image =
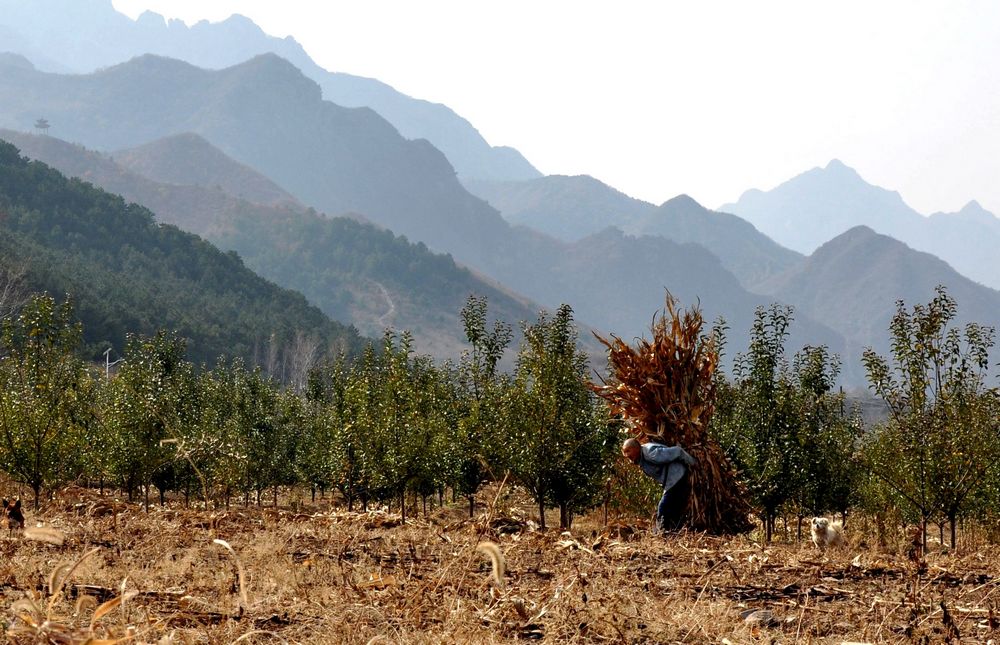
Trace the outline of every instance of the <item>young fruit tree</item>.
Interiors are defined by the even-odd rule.
[[[939,285],[934,298],[928,304],[918,304],[908,311],[901,300],[890,324],[892,354],[889,360],[868,347],[862,356],[872,390],[885,401],[891,417],[866,439],[866,465],[884,483],[896,503],[920,520],[925,544],[927,523],[937,514],[950,522],[952,546],[956,543],[956,521],[967,513],[979,490],[996,477],[1000,453],[1000,423],[997,416],[997,390],[986,386],[990,355],[995,337],[993,328],[969,322],[962,330],[952,324],[957,315],[956,301]]]
[[[18,316],[5,319],[0,328],[0,464],[11,477],[29,486],[34,494],[34,508],[38,508],[41,490],[58,485],[74,477],[81,467],[82,437],[89,422],[90,402],[93,384],[87,373],[85,364],[75,355],[82,341],[82,326],[74,320],[73,307],[69,301],[59,304],[49,295],[38,295],[29,301]]]
[[[511,406],[507,459],[510,473],[534,498],[538,505],[541,527],[545,528],[545,508],[554,506],[560,508],[560,528],[569,528],[575,514],[594,506],[598,501],[610,474],[617,433],[601,403],[590,391],[585,356],[577,347],[577,333],[570,306],[562,305],[551,319],[543,313],[536,324],[524,326],[524,342],[518,357]]]

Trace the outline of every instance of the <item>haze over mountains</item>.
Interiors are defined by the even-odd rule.
[[[327,218],[292,201],[263,176],[231,160],[197,135],[177,135],[111,157],[50,137],[0,130],[0,138],[18,145],[24,155],[149,207],[160,221],[172,224],[201,236],[225,250],[237,251],[251,269],[283,286],[299,291],[332,318],[349,322],[369,337],[379,337],[387,327],[410,330],[415,335],[415,350],[443,357],[456,357],[466,345],[459,312],[470,292],[488,298],[492,316],[511,321],[533,319],[539,307],[480,279],[445,256],[438,255],[372,225],[345,218]],[[189,183],[163,181],[156,171],[161,170],[175,180],[190,179]],[[198,174],[186,175],[188,168],[198,168],[205,185],[199,185]],[[260,203],[234,195],[258,194]],[[154,179],[134,170],[154,170]]]
[[[374,79],[327,71],[316,64],[294,38],[278,39],[267,35],[247,17],[235,15],[219,23],[200,22],[190,27],[178,20],[169,20],[149,11],[134,20],[116,11],[110,0],[0,0],[0,51],[20,52],[46,71],[84,73],[111,66],[145,54],[156,54],[185,61],[202,68],[217,69],[233,66],[260,54],[273,53],[287,60],[320,85],[325,98],[345,107],[370,107],[392,123],[406,139],[425,138],[444,153],[462,177],[490,179],[526,179],[541,175],[519,152],[509,147],[491,147],[471,124],[444,105],[411,98]]]
[[[499,210],[508,221],[530,227],[567,241],[573,242],[611,226],[633,235],[655,235],[682,243],[694,243],[703,246],[719,257],[725,267],[736,275],[743,286],[752,289],[759,282],[790,267],[802,259],[801,255],[777,244],[746,221],[730,214],[708,210],[687,195],[680,195],[658,206],[634,199],[591,177],[548,176],[527,181],[464,181],[467,187]]]
[[[463,189],[446,159],[426,141],[405,141],[391,126],[371,110],[342,108],[321,99],[319,88],[288,63],[270,54],[224,70],[202,70],[178,61],[148,55],[88,76],[51,75],[28,68],[19,60],[0,64],[0,126],[23,130],[41,113],[69,139],[103,151],[131,147],[184,132],[195,132],[234,159],[261,172],[303,203],[333,215],[356,212],[396,233],[453,255],[456,259],[542,305],[553,308],[566,301],[572,305],[582,323],[629,337],[644,333],[667,288],[689,303],[701,297],[709,317],[723,316],[730,322],[735,346],[743,346],[756,303],[765,305],[768,299],[748,293],[717,260],[704,261],[702,247],[678,244],[660,237],[600,236],[569,245],[526,228],[511,227],[495,210]],[[840,347],[839,335],[803,317],[802,333]],[[647,270],[627,270],[640,257]],[[629,285],[623,285],[619,276],[629,275]],[[632,299],[622,303],[622,293],[631,293]]]
[[[270,180],[252,169],[231,159],[198,135],[186,133],[165,137],[134,148],[114,151],[114,161],[137,174],[157,182],[168,184],[216,187],[234,197],[259,204],[301,206],[292,195]],[[24,137],[23,142],[34,141]]]
[[[470,170],[499,151],[480,148],[475,161],[458,162],[443,140],[465,130],[445,118],[449,131],[435,140],[413,140],[384,107],[356,108],[332,103],[331,74],[315,67],[294,40],[270,38],[245,18],[188,26],[150,15],[133,22],[102,0],[42,0],[39,4],[61,12],[47,31],[17,3],[0,3],[0,51],[9,43],[47,59],[48,69],[104,68],[89,74],[46,74],[22,57],[0,54],[0,126],[27,154],[151,208],[161,218],[240,254],[250,268],[283,286],[296,289],[327,314],[375,336],[386,324],[414,330],[420,350],[453,358],[462,344],[457,312],[470,291],[489,296],[493,313],[513,323],[534,317],[538,307],[571,303],[581,324],[628,338],[645,332],[667,289],[686,303],[700,301],[709,320],[724,316],[730,329],[729,356],[745,348],[754,309],[776,299],[797,307],[789,353],[805,344],[825,344],[845,357],[844,383],[863,385],[858,358],[866,344],[887,352],[887,324],[899,297],[910,305],[931,299],[936,284],[946,284],[957,298],[962,319],[994,324],[1000,320],[999,293],[976,283],[999,285],[995,254],[1000,222],[973,201],[959,213],[924,217],[909,208],[898,194],[871,185],[840,161],[806,173],[769,192],[749,191],[736,203],[714,212],[682,194],[658,206],[629,197],[592,177],[538,176],[535,170]],[[365,78],[365,91],[383,92],[415,116],[424,105]],[[40,116],[50,121],[52,137],[26,135]],[[84,45],[95,33],[119,34],[119,43],[98,42],[90,52]],[[145,52],[181,53],[209,69]],[[50,44],[50,35],[68,32],[71,20],[79,20],[78,33]],[[945,261],[913,249],[931,250]]]
[[[823,168],[815,168],[793,178],[769,191],[747,190],[736,203],[723,205],[720,209],[743,217],[777,242],[802,253],[810,253],[825,242],[855,226],[862,225],[900,240],[917,249],[933,253],[970,278],[995,289],[1000,288],[1000,259],[996,252],[1000,242],[1000,220],[973,201],[957,213],[939,213],[927,218],[909,207],[898,193],[869,184],[855,170],[835,159]]]

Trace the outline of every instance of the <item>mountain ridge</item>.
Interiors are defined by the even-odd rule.
[[[300,202],[329,214],[358,213],[395,233],[444,253],[550,309],[568,302],[581,321],[599,331],[629,337],[646,333],[653,314],[661,308],[667,288],[691,304],[701,298],[712,316],[723,315],[730,322],[734,346],[742,346],[749,331],[755,306],[768,304],[767,300],[746,290],[718,261],[702,261],[704,251],[657,236],[611,236],[571,245],[523,227],[511,226],[497,211],[462,188],[445,156],[425,141],[406,141],[390,124],[370,110],[344,108],[319,99],[314,85],[294,68],[269,58],[256,59],[235,70],[202,70],[146,58],[80,78],[30,72],[0,73],[0,126],[15,123],[14,129],[29,129],[39,113],[47,115],[54,133],[105,151],[181,132],[196,132],[231,157],[261,173],[294,195]],[[804,342],[828,342],[835,352],[844,344],[837,334],[816,321],[803,320]],[[282,82],[306,88],[301,93],[268,91],[269,74],[298,75]]]
[[[473,192],[495,207],[511,223],[529,226],[573,244],[612,225],[634,236],[657,235],[676,242],[701,244],[721,258],[726,269],[735,274],[743,285],[752,290],[757,283],[801,260],[802,255],[782,247],[761,233],[751,224],[735,215],[709,210],[687,195],[679,195],[658,206],[635,199],[594,178],[584,175],[568,177],[555,175],[521,182],[462,182]]]
[[[290,61],[321,86],[327,99],[346,107],[370,107],[392,123],[404,137],[411,139],[425,138],[442,150],[463,176],[505,179],[530,178],[541,174],[514,148],[491,146],[469,122],[444,105],[409,97],[374,79],[325,70],[316,63],[293,37],[279,38],[268,35],[248,17],[236,13],[219,22],[200,21],[190,26],[179,20],[169,20],[148,10],[134,20],[117,11],[109,0],[36,0],[31,7],[20,0],[0,0],[0,25],[6,26],[11,35],[0,43],[0,49],[9,48],[29,56],[45,50],[58,50],[52,55],[60,69],[49,63],[45,69],[83,73],[117,64],[142,54],[151,53],[187,60],[200,67],[222,69],[268,51]]]
[[[973,201],[957,213],[947,214],[939,213],[926,217],[907,205],[899,193],[869,183],[855,170],[834,159],[824,168],[817,167],[798,175],[769,191],[749,190],[735,203],[723,205],[719,210],[728,210],[748,220],[764,233],[788,247],[807,253],[856,225],[867,225],[877,232],[891,236],[918,250],[929,252],[945,260],[963,275],[992,288],[1000,288],[1000,260],[994,251],[1000,243],[1000,220]]]
[[[907,307],[928,302],[937,286],[944,285],[958,303],[958,323],[977,322],[1000,328],[1000,293],[961,275],[945,261],[929,253],[913,249],[904,243],[865,226],[856,226],[822,245],[800,265],[768,282],[765,290],[768,294],[794,302],[807,314],[828,324],[850,340],[849,351],[858,356],[865,346],[871,346],[884,355],[889,351],[888,328],[897,300],[903,300]]]

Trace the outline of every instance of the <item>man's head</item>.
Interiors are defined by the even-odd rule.
[[[623,456],[633,463],[638,463],[641,453],[641,444],[635,438],[629,438],[624,441],[622,445],[621,452]]]

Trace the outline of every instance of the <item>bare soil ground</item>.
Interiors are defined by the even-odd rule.
[[[348,512],[322,503],[274,509],[232,507],[229,511],[187,510],[172,506],[150,510],[73,488],[57,496],[38,513],[27,512],[27,532],[0,533],[0,598],[7,637],[11,642],[98,643],[126,637],[133,643],[500,643],[530,640],[558,643],[881,643],[1000,642],[1000,550],[980,540],[956,552],[907,553],[907,539],[880,549],[848,530],[849,546],[822,553],[804,542],[763,546],[746,537],[725,540],[688,532],[657,538],[641,527],[583,518],[570,534],[539,530],[515,511],[492,504],[471,522],[462,503],[401,523],[398,515],[381,512]],[[507,563],[501,586],[493,580],[490,560],[475,547],[487,539],[499,545]]]

